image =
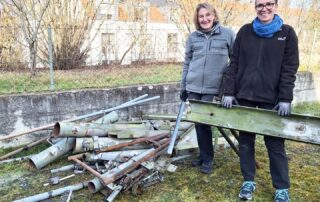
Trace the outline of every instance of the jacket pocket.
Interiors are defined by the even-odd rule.
[[[209,51],[211,54],[228,55],[228,44],[226,40],[222,39],[212,39],[210,42]]]

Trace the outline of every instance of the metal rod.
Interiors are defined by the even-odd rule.
[[[115,145],[110,146],[99,150],[95,152],[98,153],[110,151],[118,149],[124,147],[128,146],[133,145],[144,142],[149,142],[156,141],[163,138],[168,137],[169,134],[168,133],[164,133],[162,134],[161,134],[154,136],[143,138],[139,138],[134,140],[130,142],[122,143]]]
[[[54,73],[53,60],[52,39],[52,33],[50,25],[48,28],[48,45],[49,61],[50,77],[50,90],[53,91],[54,91],[55,86],[54,85]]]
[[[102,178],[104,185],[106,185],[118,179],[124,175],[132,171],[133,170],[142,163],[148,160],[158,153],[160,151],[169,145],[169,140],[167,140],[164,144],[149,153],[141,158],[138,158],[138,156],[132,158],[132,159],[134,158],[132,165],[129,166],[119,170],[119,172],[114,173],[114,169],[110,171],[103,175],[103,178]],[[131,162],[127,162],[123,164],[126,164]],[[110,175],[109,173],[111,173],[111,177]],[[119,165],[118,169],[120,167]]]
[[[230,130],[232,134],[236,139],[238,142],[239,140],[239,135],[236,130],[232,129],[230,129]]]
[[[81,189],[87,187],[87,182],[82,182],[84,183],[80,183],[73,185],[72,185],[47,192],[46,192],[32,196],[31,196],[24,198],[16,200],[13,201],[16,202],[34,202],[43,200],[60,195],[67,191],[76,191]]]
[[[62,122],[69,122],[79,120],[93,116],[102,114],[110,112],[116,110],[132,106],[139,104],[157,99],[161,98],[158,96],[153,97],[143,100],[140,99],[146,96],[144,95],[133,100],[139,100],[135,102],[129,101],[119,106],[93,113],[86,115],[81,116],[71,119],[65,120]],[[15,133],[1,137],[0,136],[0,141],[9,139],[20,136],[28,134],[34,132],[49,128],[54,127],[55,123],[51,124],[50,124],[36,128],[31,129],[27,131]]]
[[[50,137],[48,136],[43,138],[42,138],[36,141],[24,146],[23,147],[8,153],[0,157],[0,161],[3,160],[4,160],[22,151],[27,150],[45,141]]]
[[[77,163],[87,170],[95,176],[99,178],[100,179],[102,179],[102,175],[98,172],[86,164],[84,163],[75,156],[72,156],[67,159],[70,160],[71,160]]]
[[[183,101],[181,101],[178,115],[176,119],[176,122],[173,133],[172,134],[169,146],[168,147],[167,154],[171,155],[173,151],[173,147],[174,147],[178,132],[179,125],[182,117],[185,106],[185,102]]]
[[[217,127],[222,136],[224,137],[231,147],[235,152],[238,156],[240,156],[238,148],[237,148],[229,137],[222,128],[218,127]]]
[[[21,161],[28,160],[31,156],[32,155],[28,156],[20,157],[17,158],[9,159],[1,161],[0,160],[0,164],[7,163],[9,163],[17,161]]]

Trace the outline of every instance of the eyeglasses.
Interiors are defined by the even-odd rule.
[[[266,9],[270,9],[269,10],[273,8],[275,4],[276,3],[270,2],[265,3],[267,4],[259,4],[255,5],[256,10],[260,11],[263,10],[264,6]]]

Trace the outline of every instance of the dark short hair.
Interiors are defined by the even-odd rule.
[[[200,30],[201,29],[200,25],[198,21],[198,14],[200,9],[203,8],[207,9],[209,12],[215,16],[214,23],[220,22],[219,21],[219,19],[218,14],[215,8],[210,4],[206,2],[204,3],[199,3],[196,8],[194,15],[194,19],[193,17],[194,24],[196,28],[196,30]]]

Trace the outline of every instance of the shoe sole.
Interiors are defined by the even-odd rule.
[[[252,200],[254,198],[252,197],[248,197],[250,198],[244,197],[239,194],[240,195],[238,195],[240,199],[245,200]]]

